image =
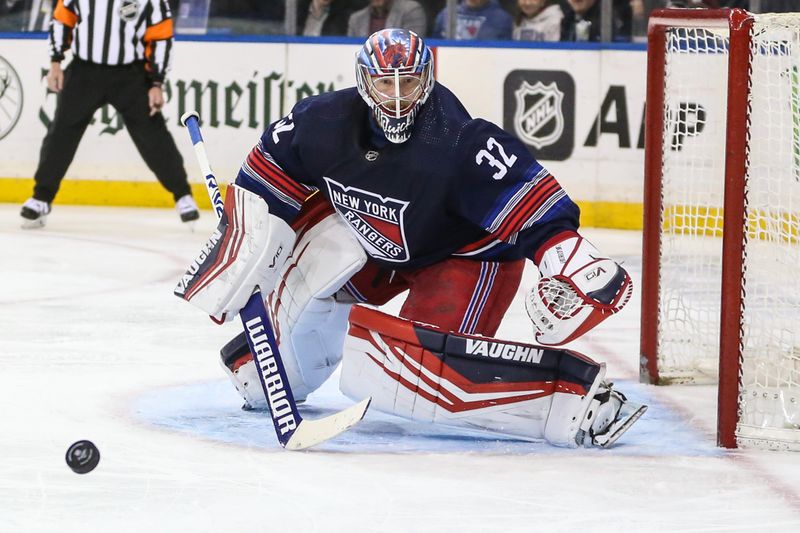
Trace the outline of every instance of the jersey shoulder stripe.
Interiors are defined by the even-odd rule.
[[[314,190],[290,178],[265,150],[260,142],[251,151],[246,160],[247,165],[265,181],[269,183],[276,189],[280,191],[286,196],[299,203],[303,203]]]
[[[492,220],[486,225],[486,229],[500,240],[507,241],[520,231],[530,226],[545,215],[546,211],[560,199],[566,197],[566,194],[552,175],[543,170],[530,181],[525,182],[515,190],[513,195],[502,205]]]
[[[267,193],[286,206],[293,215],[297,214],[301,208],[301,204],[278,189],[271,183],[265,179],[245,162],[241,168],[238,176],[237,183],[254,192],[263,197]],[[248,186],[240,180],[244,178],[249,178],[250,182],[255,186]]]

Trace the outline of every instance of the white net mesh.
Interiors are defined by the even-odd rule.
[[[727,93],[727,33],[703,28],[674,28],[667,31],[665,75],[665,117],[664,126],[662,239],[659,350],[659,375],[662,382],[707,381],[715,379],[718,366],[723,193],[725,154],[725,124]]]
[[[745,189],[747,218],[743,288],[741,395],[737,436],[740,443],[795,448],[800,441],[800,233],[800,21],[798,14],[756,16],[751,54],[748,166]],[[719,356],[719,333],[723,189],[724,184],[728,31],[695,27],[668,29],[665,81],[665,107],[661,279],[659,319],[659,376],[665,381],[706,381],[716,379]],[[745,71],[731,76],[748,76]]]
[[[746,188],[747,224],[743,312],[741,413],[737,433],[741,438],[768,436],[777,440],[800,440],[800,352],[800,203],[800,76],[800,15],[766,15],[757,18],[753,30],[749,157]]]

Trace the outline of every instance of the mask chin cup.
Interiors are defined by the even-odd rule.
[[[415,116],[418,112],[416,107],[408,114],[399,118],[391,117],[379,108],[375,108],[374,113],[376,120],[384,135],[390,142],[397,144],[401,144],[405,142],[410,138]]]

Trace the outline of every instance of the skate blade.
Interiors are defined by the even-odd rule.
[[[630,413],[626,414],[622,419],[618,420],[608,433],[595,437],[595,445],[606,448],[614,444],[646,411],[648,407],[647,405],[641,405],[626,403],[631,409]]]
[[[46,216],[42,216],[34,220],[26,219],[22,218],[21,229],[36,229],[44,227],[46,223]]]

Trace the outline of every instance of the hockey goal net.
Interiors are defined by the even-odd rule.
[[[718,444],[726,447],[749,446],[800,450],[800,14],[753,14],[737,10],[655,10],[648,29],[648,80],[641,351],[643,381],[656,384],[718,382]]]

